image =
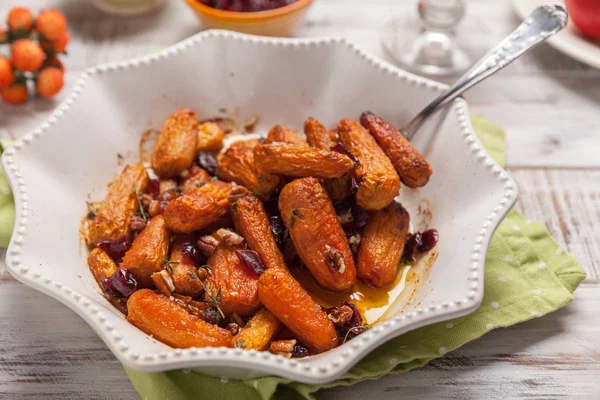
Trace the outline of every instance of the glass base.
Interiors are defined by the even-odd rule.
[[[412,72],[434,76],[458,74],[464,72],[470,65],[469,57],[456,45],[453,35],[444,32],[432,31],[423,31],[407,35],[407,28],[404,21],[392,21],[385,26],[382,42],[384,50],[389,57],[401,67]]]

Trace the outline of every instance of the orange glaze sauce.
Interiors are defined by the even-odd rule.
[[[405,287],[407,274],[410,268],[410,265],[400,267],[395,281],[387,287],[381,288],[374,288],[358,280],[350,291],[342,293],[338,293],[326,290],[320,287],[310,272],[306,267],[292,266],[289,270],[296,279],[318,304],[326,308],[338,306],[344,301],[351,303],[356,304],[364,318],[366,323],[372,324],[378,320],[395,300]]]

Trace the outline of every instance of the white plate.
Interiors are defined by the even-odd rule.
[[[570,18],[567,27],[554,36],[548,39],[548,43],[559,51],[579,61],[587,64],[595,68],[600,69],[600,43],[592,41],[583,37],[578,29],[574,24]],[[533,10],[541,5],[548,3],[548,0],[513,0],[513,7],[516,13],[524,20]]]
[[[331,124],[344,117],[356,118],[367,108],[400,126],[440,92],[445,86],[410,74],[374,58],[342,39],[282,39],[248,36],[225,31],[205,31],[159,53],[129,61],[101,66],[84,72],[69,98],[38,128],[6,150],[1,159],[15,195],[17,224],[5,259],[10,272],[21,281],[63,302],[87,321],[122,363],[139,371],[161,371],[192,367],[206,373],[238,379],[275,374],[301,382],[322,383],[338,378],[372,350],[393,337],[422,326],[468,314],[477,308],[483,297],[484,262],[489,241],[498,224],[517,199],[517,187],[511,178],[490,158],[473,132],[466,103],[461,98],[423,127],[415,142],[425,153],[435,170],[429,185],[419,190],[403,190],[400,198],[410,212],[413,225],[421,230],[425,224],[438,229],[441,237],[437,249],[441,255],[416,297],[420,301],[351,341],[327,353],[304,359],[289,359],[268,353],[225,348],[173,349],[149,337],[128,322],[104,299],[86,266],[86,250],[80,247],[79,224],[86,211],[85,200],[103,198],[107,183],[117,171],[117,153],[135,158],[141,132],[150,127],[160,127],[165,118],[181,106],[197,110],[202,117],[217,116],[219,108],[239,109],[241,120],[260,114],[259,133],[276,123],[286,123],[298,129],[309,114]],[[419,212],[419,206],[430,209],[432,214]]]

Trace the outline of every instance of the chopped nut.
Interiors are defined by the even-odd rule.
[[[175,286],[171,277],[166,270],[160,270],[162,271],[153,273],[151,277],[158,290],[165,295],[170,296],[175,290]]]
[[[297,340],[293,339],[285,340],[272,341],[270,345],[269,351],[272,353],[282,355],[288,358],[292,357],[292,353],[297,342]]]
[[[204,281],[207,278],[208,274],[205,268],[198,268],[196,275],[200,281]]]
[[[349,238],[348,237],[348,242],[352,251],[352,252],[357,253],[358,251],[359,246],[361,242],[361,237],[360,233],[357,233]]]
[[[219,238],[226,244],[229,246],[233,246],[242,244],[244,242],[244,238],[240,235],[233,231],[229,229],[225,229],[221,228],[216,233]]]
[[[344,273],[346,267],[344,259],[344,256],[342,252],[326,244],[325,256],[326,258],[326,262],[340,273]]]
[[[159,213],[163,213],[164,209],[166,208],[169,203],[169,201],[160,201],[159,204]]]
[[[160,203],[158,200],[152,200],[149,205],[148,208],[148,214],[152,217],[156,216],[156,215],[160,214],[161,210]]]
[[[229,195],[229,200],[232,204],[240,198],[250,194],[250,192],[246,187],[239,185],[235,182],[231,182],[231,191]]]
[[[171,189],[161,193],[158,197],[158,200],[163,201],[167,201],[167,202],[179,196],[175,189]]]
[[[254,117],[244,122],[243,127],[246,133],[252,133],[254,130],[259,120],[259,118],[258,116],[254,116]]]
[[[237,312],[235,312],[232,314],[232,318],[241,328],[245,327],[246,324]]]
[[[206,235],[199,238],[197,245],[201,252],[208,257],[212,255],[218,246],[219,242],[214,236],[210,235]]]
[[[226,329],[230,331],[233,336],[237,335],[239,333],[240,329],[240,327],[235,323],[229,323]]]
[[[159,186],[159,193],[163,193],[171,190],[177,187],[177,183],[175,180],[171,179],[167,179],[165,180],[161,180]]]
[[[146,226],[146,221],[141,217],[137,215],[135,215],[131,218],[129,226],[131,230],[135,232],[139,232],[143,230]]]
[[[336,307],[333,311],[328,314],[329,319],[333,322],[335,326],[340,327],[350,320],[354,314],[352,309],[346,305],[339,306],[341,307]]]
[[[153,199],[153,197],[145,193],[139,195],[139,199],[141,203],[144,208],[148,207],[150,203]]]

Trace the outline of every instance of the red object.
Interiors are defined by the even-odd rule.
[[[8,59],[4,57],[0,57],[0,89],[5,88],[12,84],[14,82],[15,78],[13,71],[13,67]]]
[[[13,7],[9,12],[7,16],[7,24],[12,32],[20,34],[24,34],[28,33],[32,30],[33,24],[33,14],[27,8],[21,7]]]
[[[6,103],[15,105],[24,103],[28,99],[28,94],[27,87],[22,84],[14,84],[6,88],[0,90],[0,94],[2,98]]]
[[[64,75],[62,70],[58,68],[54,67],[46,67],[40,71],[37,80],[36,85],[36,89],[38,94],[43,97],[51,97],[57,94],[62,88],[64,84],[63,75]]]
[[[270,10],[283,7],[298,1],[296,0],[198,0],[200,3],[216,9],[229,11],[244,12],[253,12]]]
[[[125,235],[114,241],[107,240],[99,243],[98,247],[104,251],[117,263],[121,263],[124,256],[126,252],[130,249],[132,244],[127,235]]]
[[[11,56],[12,62],[16,69],[25,72],[32,72],[38,70],[44,61],[45,56],[39,44],[29,39],[22,39],[17,41],[13,44]]]
[[[600,40],[600,0],[565,0],[569,15],[575,24],[581,31],[586,36],[592,39]]]
[[[64,15],[60,11],[53,9],[49,9],[41,12],[38,16],[35,23],[36,29],[46,40],[53,41],[57,40],[67,29],[67,21]]]

